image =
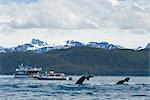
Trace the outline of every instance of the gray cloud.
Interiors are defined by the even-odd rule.
[[[116,1],[117,3],[113,2],[110,0],[56,0],[32,0],[32,3],[29,2],[29,0],[14,0],[10,1],[5,0],[1,0],[0,3],[0,13],[1,11],[0,17],[3,16],[9,16],[9,18],[5,20],[8,22],[4,26],[10,28],[4,28],[6,29],[25,29],[38,28],[59,29],[92,29],[109,28],[107,29],[115,28],[121,30],[128,30],[134,33],[141,34],[139,33],[144,34],[144,33],[149,34],[150,32],[150,19],[149,21],[150,15],[150,1],[148,0],[120,0]],[[3,2],[6,1],[8,2]]]

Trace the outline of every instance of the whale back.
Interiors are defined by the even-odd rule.
[[[116,83],[117,84],[124,84],[124,83],[129,81],[130,79],[131,78],[126,78],[123,80],[121,80]]]

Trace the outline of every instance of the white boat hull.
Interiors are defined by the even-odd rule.
[[[15,78],[29,78],[29,76],[27,75],[14,75]]]
[[[65,78],[54,78],[50,77],[52,78],[46,77],[48,78],[37,77],[38,80],[68,80]]]

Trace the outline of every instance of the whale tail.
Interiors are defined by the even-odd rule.
[[[127,82],[131,79],[129,78],[128,78],[123,79]]]
[[[78,81],[74,84],[82,84],[86,78],[88,80],[92,77],[94,76],[89,75],[87,76],[83,76],[78,79],[80,80],[76,80]]]
[[[88,76],[86,76],[87,81],[88,80],[92,77],[94,76],[90,75]]]

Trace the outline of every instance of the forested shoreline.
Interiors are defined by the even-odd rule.
[[[140,75],[145,76],[149,75],[150,64],[149,53],[150,49],[137,50],[125,49],[124,50],[118,49],[107,50],[98,48],[93,48],[82,46],[84,47],[76,47],[65,49],[58,49],[50,51],[46,53],[36,53],[31,51],[25,52],[18,52],[0,53],[0,74],[13,74],[18,66],[19,64],[23,63],[26,65],[41,67],[45,70],[54,70],[57,72],[64,72],[65,74],[74,75],[90,74],[95,75],[133,75],[135,76]]]

